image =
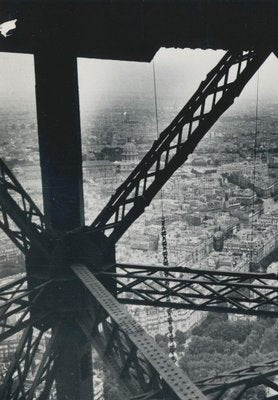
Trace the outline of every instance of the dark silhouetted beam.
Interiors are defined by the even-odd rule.
[[[63,47],[56,48],[52,45],[35,54],[35,70],[39,145],[42,179],[44,207],[46,222],[50,227],[59,231],[71,230],[84,225],[84,213],[82,179],[82,158],[78,91],[77,68],[77,60]]]
[[[165,0],[161,1],[153,0],[120,0],[116,1],[80,0],[13,0],[2,0],[0,4],[0,22],[10,19],[18,18],[17,28],[13,36],[0,40],[0,50],[5,51],[28,52],[33,53],[42,48],[50,42],[55,43],[67,43],[75,56],[86,57],[130,60],[145,61],[150,61],[158,49],[162,47],[214,49],[253,49],[259,46],[275,50],[277,46],[277,34],[278,6],[276,0]]]
[[[47,228],[63,233],[80,227],[84,225],[84,211],[83,196],[81,140],[79,106],[77,66],[77,61],[65,41],[60,41],[61,37],[58,32],[55,40],[44,44],[41,49],[35,52],[35,70],[39,145],[42,179],[44,207]],[[55,376],[58,400],[88,400],[92,398],[92,378],[91,345],[84,344],[84,335],[80,329],[70,322],[74,319],[72,315],[64,315],[62,325],[59,331],[59,343],[63,343],[65,351],[60,353],[57,362],[59,366],[56,371]],[[83,360],[86,360],[86,372],[83,371]]]

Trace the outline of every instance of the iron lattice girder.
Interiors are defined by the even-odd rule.
[[[46,249],[40,236],[43,231],[45,231],[45,220],[43,215],[39,209],[35,204],[3,161],[0,158],[0,226],[7,235],[25,255],[30,251],[30,246],[33,245],[40,249],[44,255],[47,255]]]
[[[175,119],[154,144],[150,152],[146,155],[126,181],[119,189],[91,226],[91,231],[110,232],[108,247],[115,243],[134,221],[143,213],[144,209],[179,166],[183,164],[212,125],[232,103],[269,54],[269,51],[252,51],[242,52],[228,52],[219,63],[208,75],[195,94]],[[202,394],[167,358],[155,349],[153,340],[135,323],[125,313],[113,297],[85,268],[90,277],[90,285],[86,279],[81,281],[90,289],[96,289],[92,296],[100,311],[96,316],[100,319],[95,322],[89,312],[84,312],[84,318],[78,321],[104,358],[110,358],[116,364],[116,374],[120,372],[129,372],[128,377],[125,381],[128,391],[132,391],[133,383],[140,387],[143,398],[162,397],[165,393],[173,399],[204,398]],[[251,289],[244,284],[244,288],[237,282],[227,289],[231,282],[226,282],[223,289],[223,282],[207,282],[204,275],[196,277],[192,280],[175,281],[169,276],[169,289],[165,283],[165,277],[152,277],[153,284],[138,291],[146,281],[133,270],[132,279],[135,279],[136,292],[131,285],[128,289],[140,294],[138,304],[143,304],[147,299],[148,305],[215,310],[259,315],[256,309],[260,305],[260,311],[264,316],[267,310],[261,310],[266,306],[276,306],[275,298],[271,298],[272,292],[264,293],[265,285],[260,282],[263,288],[256,286],[252,292],[263,289],[252,304],[247,301],[248,297],[244,291]],[[25,254],[29,254],[30,246],[37,248],[49,260],[47,240],[44,229],[45,225],[42,215],[6,166],[2,163],[0,181],[1,227]],[[4,338],[36,322],[29,318],[29,312],[32,302],[36,302],[38,291],[24,310],[24,318],[17,321],[15,325],[5,327]],[[190,296],[184,297],[182,290],[190,286]],[[130,299],[121,299],[123,292],[117,294],[121,300],[130,304]],[[119,277],[110,273],[110,283]],[[201,290],[195,289],[196,279],[201,286]],[[170,295],[173,301],[168,305],[166,300]],[[173,295],[182,303],[177,306]],[[231,307],[223,306],[222,302],[229,302]],[[97,329],[93,332],[87,329],[90,326]],[[54,239],[50,231],[48,236]],[[37,385],[41,378],[37,378]],[[41,369],[44,372],[43,362]],[[219,289],[213,289],[213,285]]]
[[[140,394],[147,396],[156,395],[150,398],[157,398],[157,392],[166,395],[166,398],[185,400],[203,399],[207,398],[201,392],[190,380],[157,346],[155,342],[127,312],[89,270],[83,265],[73,265],[72,269],[88,290],[93,301],[93,314],[88,312],[78,318],[79,325],[101,356],[114,371],[121,387],[126,389],[125,397],[129,396],[131,392],[134,396]]]
[[[196,382],[196,385],[201,389],[204,394],[208,395],[211,400],[222,400],[228,395],[230,400],[239,400],[244,396],[247,390],[253,387],[261,385],[270,388],[278,393],[278,385],[273,380],[278,376],[278,359],[268,361],[255,364],[230,371],[224,372],[218,375],[209,377]]]
[[[240,93],[246,84],[269,55],[271,51],[261,50],[251,50],[249,51],[228,51],[216,67],[212,69],[193,96],[173,121],[161,134],[150,150],[126,180],[118,189],[107,205],[92,224],[90,230],[95,231],[110,232],[107,247],[113,245],[136,219],[140,216],[156,194],[172,175],[186,160],[210,128],[229,107]],[[41,234],[45,229],[45,222],[43,216],[27,194],[3,162],[1,163],[0,198],[2,216],[1,227],[25,254],[29,251],[31,244],[38,248],[47,259],[49,257],[46,244],[46,238],[42,239]],[[48,233],[49,239],[55,239],[52,231]],[[11,226],[10,219],[16,226],[16,230]]]
[[[10,364],[1,386],[0,387],[0,396],[2,400],[20,400],[18,399],[32,400],[36,398],[43,400],[48,398],[54,383],[54,374],[56,366],[56,360],[59,354],[58,349],[61,349],[57,342],[59,327],[54,330],[51,337],[47,337],[46,333],[37,330],[30,325],[24,330],[20,341],[14,356]]]
[[[262,50],[251,50],[249,51],[228,51],[217,65],[207,76],[195,93],[169,126],[161,133],[159,139],[154,142],[153,146],[126,180],[116,191],[106,206],[91,225],[91,229],[99,230],[107,233],[111,243],[115,243],[135,220],[141,215],[154,197],[172,175],[187,159],[207,132],[219,118],[231,105],[250,79],[270,54],[270,51]]]
[[[177,309],[186,309],[225,312],[250,315],[276,317],[278,316],[278,278],[276,274],[248,273],[191,269],[184,267],[167,267],[124,264],[116,264],[116,272],[103,272],[99,275],[115,282],[117,286],[117,300],[124,304],[131,304],[160,307],[169,307]],[[162,274],[167,271],[168,277]]]
[[[39,323],[40,319],[47,315],[40,315],[37,319],[29,317],[31,308],[51,281],[47,281],[37,286],[30,290],[27,285],[27,281],[26,277],[23,277],[0,287],[0,341],[4,340],[25,328],[26,327],[34,323]]]

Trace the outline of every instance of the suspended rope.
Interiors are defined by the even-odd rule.
[[[172,308],[167,308],[168,335],[168,340],[169,356],[172,361],[176,363],[177,362],[176,351],[176,344],[174,338],[173,318],[172,313]],[[168,253],[167,238],[166,224],[164,212],[163,201],[163,192],[161,188],[161,230],[162,246],[163,262],[163,266],[169,267]],[[158,119],[157,102],[157,96],[156,77],[154,59],[152,64],[153,68],[153,77],[154,89],[155,109],[156,125],[157,139],[159,135]],[[169,291],[169,282],[166,278],[165,284],[167,292]],[[168,271],[164,272],[164,277],[167,278],[169,276]],[[168,294],[165,300],[170,302],[170,297]]]
[[[155,116],[156,128],[157,140],[159,136],[158,118],[158,114],[157,99],[157,94],[156,77],[155,66],[154,59],[152,63],[153,71],[153,77],[154,93],[155,111]]]
[[[256,100],[255,115],[255,129],[254,136],[253,157],[253,180],[252,184],[253,188],[252,204],[251,231],[251,241],[250,262],[250,267],[251,267],[254,260],[254,231],[255,209],[255,198],[256,194],[255,190],[256,180],[256,176],[257,148],[258,124],[258,118],[259,96],[259,70],[257,73]]]

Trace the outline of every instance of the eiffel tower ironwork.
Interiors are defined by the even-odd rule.
[[[219,117],[230,107],[246,85],[270,54],[269,49],[229,50],[208,74],[195,93],[168,127],[162,132],[149,151],[126,180],[119,187],[108,203],[89,227],[84,225],[82,178],[82,163],[76,58],[66,48],[62,55],[59,48],[51,49],[46,45],[45,51],[35,52],[36,90],[40,153],[45,214],[44,216],[2,160],[0,164],[0,227],[26,256],[26,275],[0,288],[0,303],[1,340],[21,334],[18,346],[0,388],[0,397],[4,400],[34,399],[83,400],[93,399],[91,344],[117,380],[124,399],[159,399],[202,400],[216,392],[214,399],[220,399],[228,389],[240,387],[235,399],[240,399],[248,388],[260,383],[276,389],[276,384],[270,379],[277,374],[277,361],[236,371],[195,383],[158,348],[155,342],[129,314],[121,303],[211,311],[229,312],[277,317],[277,277],[272,274],[248,274],[190,269],[179,267],[170,269],[167,278],[161,276],[166,268],[116,263],[115,244],[151,202],[154,197],[173,174],[186,160]]]

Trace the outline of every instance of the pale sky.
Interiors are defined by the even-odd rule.
[[[151,63],[145,63],[87,59],[78,59],[81,107],[92,107],[96,104],[107,104],[112,95],[118,94],[124,97],[129,96],[144,98],[145,95],[153,97],[153,76]],[[155,55],[155,62],[157,81],[158,100],[165,97],[169,97],[174,100],[182,97],[187,99],[194,91],[210,70],[214,66],[224,53],[223,51],[201,50],[162,49]],[[33,62],[33,57],[29,55],[22,55],[6,53],[0,53],[0,68],[1,72],[0,87],[0,98],[11,105],[17,99],[23,102],[30,100],[34,101],[35,86]],[[260,70],[260,79],[259,98],[261,102],[268,98],[278,101],[278,82],[276,74],[278,69],[278,60],[272,54]],[[249,101],[255,98],[256,88],[256,79],[253,78],[242,93],[242,101]]]

